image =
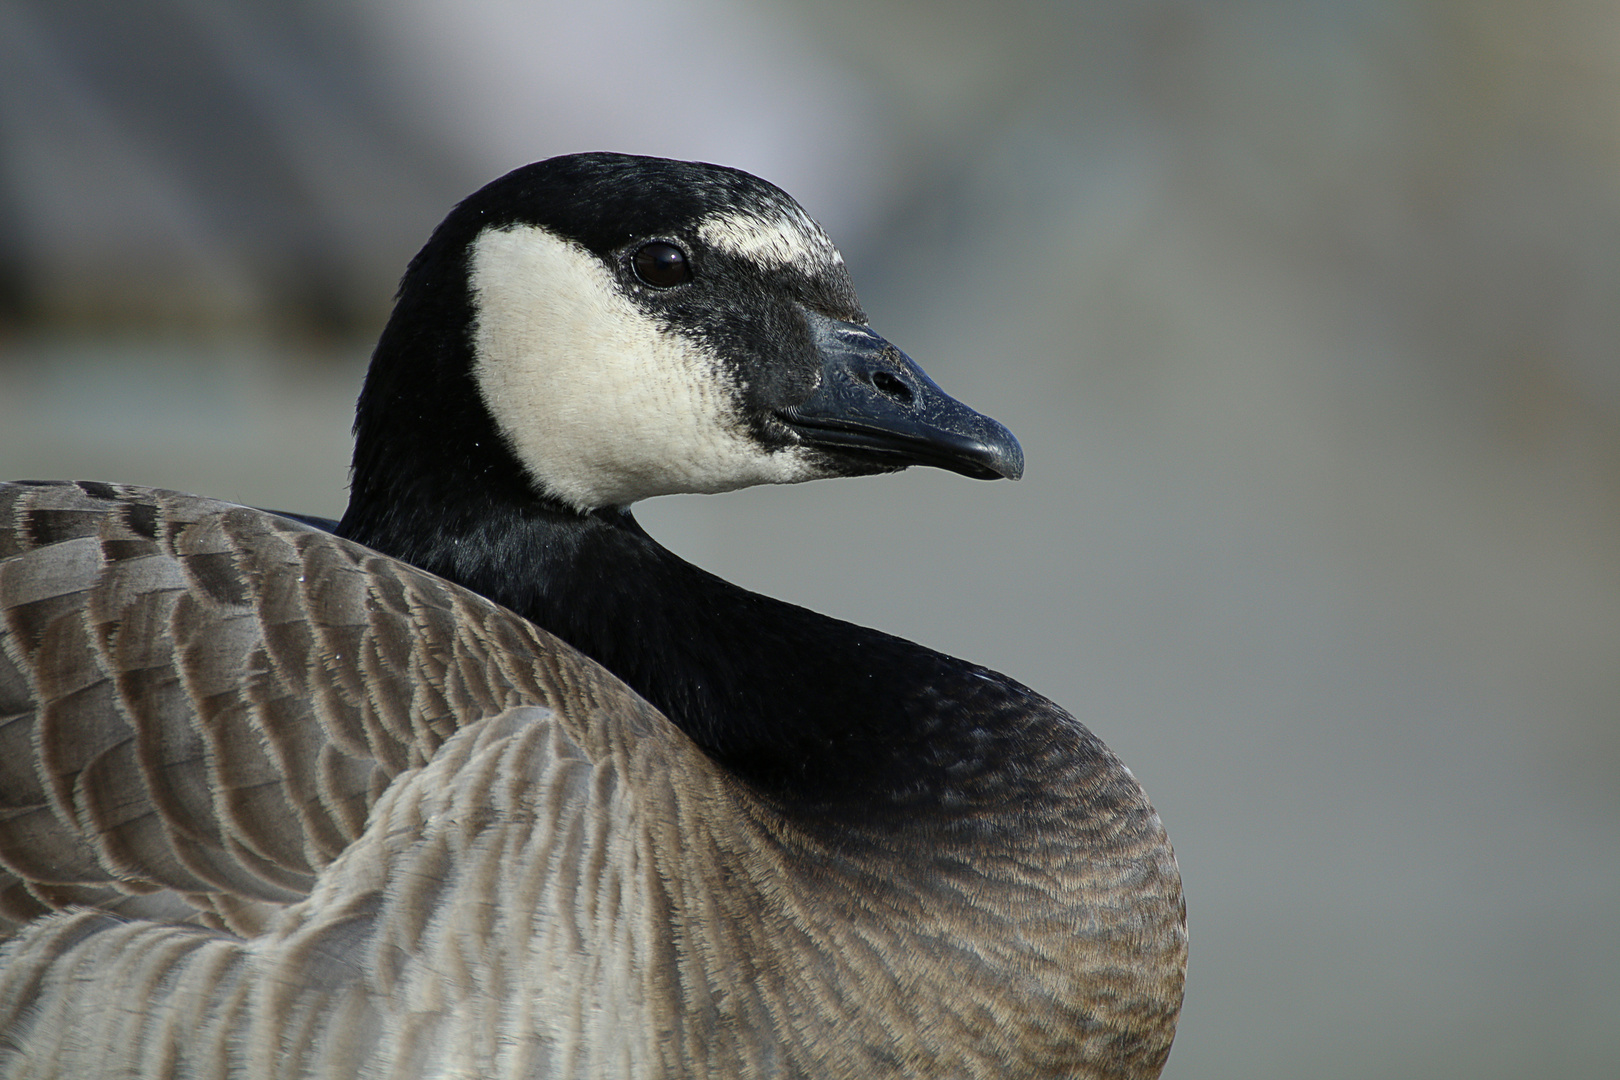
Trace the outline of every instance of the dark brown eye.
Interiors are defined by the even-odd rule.
[[[692,272],[685,252],[673,245],[665,242],[652,242],[643,246],[635,252],[632,262],[636,275],[646,284],[656,288],[671,288],[692,280]]]

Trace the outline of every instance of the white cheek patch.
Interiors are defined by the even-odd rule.
[[[736,210],[715,214],[704,218],[698,230],[698,237],[711,246],[732,255],[766,266],[795,266],[812,277],[842,265],[842,255],[818,225],[796,206],[788,206],[773,214]]]
[[[538,488],[578,510],[627,504],[650,496],[680,492],[713,493],[761,483],[788,483],[824,476],[796,446],[771,452],[755,441],[740,419],[737,394],[711,349],[660,323],[625,296],[603,262],[584,249],[533,225],[485,230],[473,244],[470,269],[474,306],[474,376],[488,411]]]

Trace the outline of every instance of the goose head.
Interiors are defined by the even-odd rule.
[[[409,267],[367,378],[358,413],[351,521],[366,517],[368,501],[396,512],[415,495],[434,500],[525,498],[583,514],[662,494],[718,492],[753,485],[888,472],[921,463],[984,479],[1021,476],[1022,450],[1006,428],[946,395],[913,361],[868,326],[841,255],[823,231],[787,193],[749,174],[716,165],[599,153],[550,159],[511,172],[468,197],[447,217]]]

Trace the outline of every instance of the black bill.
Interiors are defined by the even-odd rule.
[[[946,395],[907,355],[867,327],[806,311],[806,316],[823,363],[821,383],[806,401],[775,413],[808,444],[868,458],[881,468],[896,468],[914,464],[936,466],[978,479],[1019,478],[1024,470],[1021,446],[1006,427]]]

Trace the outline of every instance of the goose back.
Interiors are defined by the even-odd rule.
[[[177,918],[253,932],[255,903],[283,904],[307,895],[317,873],[359,837],[371,807],[395,775],[430,760],[444,740],[469,721],[521,703],[571,710],[595,707],[600,694],[626,709],[624,688],[569,647],[483,598],[369,550],[271,514],[171,492],[92,483],[0,485],[0,798],[0,915],[15,923],[71,904],[91,904],[122,915]]]
[[[1077,723],[1048,730],[1020,765],[1032,797],[939,820],[825,821],[727,771],[614,676],[525,620],[447,581],[282,517],[171,493],[96,484],[7,486],[0,498],[1,857],[7,917],[28,923],[0,952],[0,1072],[7,1075],[340,1076],[1157,1076],[1170,1047],[1186,955],[1180,882],[1160,823],[1128,772]]]

